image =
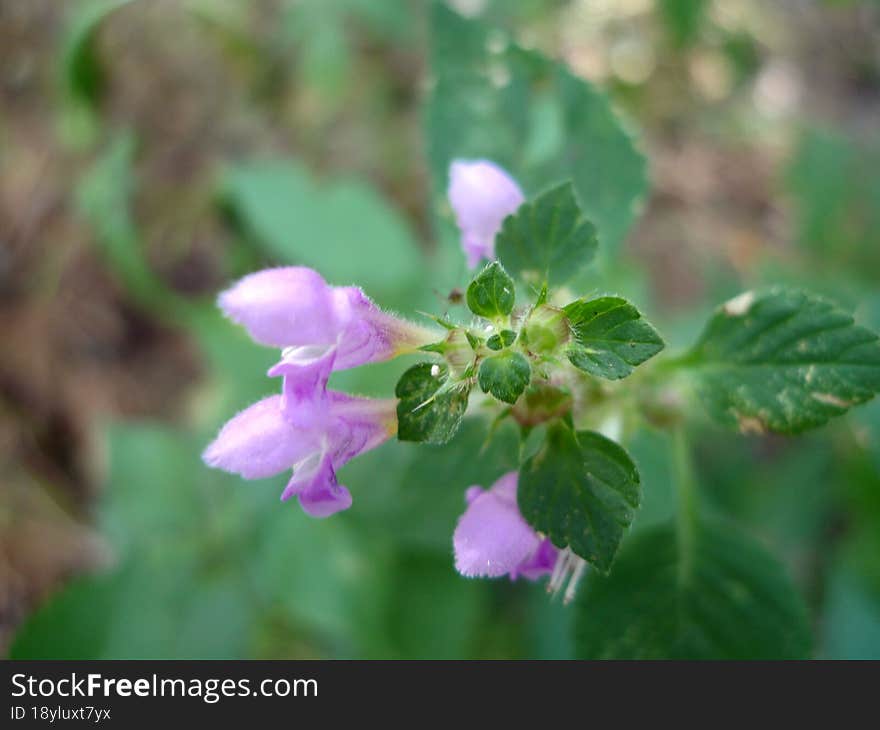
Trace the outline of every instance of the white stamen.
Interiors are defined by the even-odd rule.
[[[555,595],[559,591],[567,573],[568,565],[571,556],[571,552],[567,547],[560,552],[554,565],[550,580],[547,587],[547,591]]]
[[[576,558],[575,565],[573,571],[563,598],[563,603],[566,605],[570,603],[574,598],[580,581],[586,570],[587,562],[580,558]]]
[[[587,562],[573,553],[567,548],[560,552],[555,563],[547,589],[550,594],[557,595],[568,582],[563,597],[563,603],[568,604],[574,599],[579,583],[587,569]]]

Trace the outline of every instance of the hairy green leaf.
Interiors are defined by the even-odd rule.
[[[597,433],[588,431],[574,432],[560,421],[548,429],[546,441],[536,454],[526,460],[521,469],[518,491],[518,503],[524,518],[537,530],[547,535],[558,548],[570,547],[573,552],[604,572],[609,570],[625,531],[631,522],[641,500],[640,479],[637,469],[624,449],[614,442]]]
[[[579,207],[572,184],[567,182],[545,192],[532,201],[523,204],[516,213],[506,218],[496,240],[496,248],[500,259],[508,269],[523,280],[535,284],[562,284],[593,259],[597,245],[595,228],[584,216]]]
[[[793,433],[824,424],[831,417],[843,414],[851,407],[869,400],[880,387],[880,343],[876,334],[855,324],[852,316],[824,299],[798,291],[777,290],[762,294],[746,292],[723,305],[710,320],[699,341],[684,363],[692,369],[698,392],[710,412],[723,423],[737,427],[744,432],[775,431]]]
[[[605,297],[592,300],[577,300],[564,308],[575,339],[568,348],[568,359],[578,368],[596,376],[611,379],[619,379],[629,376],[634,368],[665,348],[663,340],[653,327],[643,319],[635,307],[624,299],[616,297]]]
[[[465,385],[449,383],[447,366],[429,363],[419,363],[404,372],[397,384],[395,394],[399,400],[397,409],[398,421],[398,436],[399,440],[444,444],[452,438],[458,429],[467,406],[469,392]]]
[[[531,380],[531,367],[525,356],[518,352],[508,350],[489,357],[481,362],[478,374],[478,383],[483,392],[491,393],[495,398],[510,404],[515,403]]]
[[[495,261],[488,264],[474,279],[468,287],[466,297],[468,307],[474,314],[489,319],[507,315],[512,311],[515,301],[515,286],[514,281],[499,262]]]
[[[486,342],[487,347],[492,350],[497,351],[510,346],[516,339],[517,334],[514,331],[505,329],[489,338]]]

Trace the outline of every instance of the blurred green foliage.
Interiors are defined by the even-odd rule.
[[[282,478],[251,483],[204,468],[199,453],[227,416],[277,388],[264,374],[276,354],[258,347],[222,318],[210,299],[176,292],[151,266],[133,202],[140,184],[137,131],[108,112],[101,96],[114,61],[100,55],[95,34],[126,2],[72,2],[58,53],[60,137],[88,158],[76,192],[76,206],[125,295],[150,316],[187,334],[198,347],[206,374],[184,424],[120,421],[106,424],[107,471],[96,522],[113,555],[107,570],[74,580],[24,623],[11,649],[12,657],[435,657],[514,657],[629,656],[635,645],[656,656],[793,656],[807,653],[830,658],[880,658],[880,404],[874,402],[804,439],[738,439],[696,423],[695,478],[712,525],[719,514],[738,526],[696,530],[693,563],[701,581],[684,592],[674,578],[681,545],[669,526],[678,508],[675,467],[667,440],[652,428],[633,434],[628,446],[641,472],[645,501],[625,539],[617,571],[585,582],[577,628],[574,609],[549,601],[539,584],[463,580],[452,568],[451,535],[467,485],[488,485],[518,464],[518,437],[505,427],[487,443],[487,424],[469,418],[451,444],[437,448],[391,442],[349,464],[340,475],[355,497],[353,510],[318,522],[278,500]],[[413,220],[362,175],[316,171],[294,154],[223,159],[210,184],[234,243],[220,255],[229,277],[263,263],[313,265],[333,284],[358,283],[381,304],[409,312],[445,307],[447,290],[464,282],[464,269],[445,196],[447,167],[453,157],[490,157],[510,169],[531,195],[571,176],[580,202],[598,229],[604,276],[586,286],[648,299],[644,272],[614,265],[648,192],[646,159],[606,95],[565,68],[514,42],[517,33],[468,22],[439,2],[344,0],[283,3],[282,22],[268,41],[251,38],[241,5],[204,0],[187,4],[188,11],[235,39],[241,52],[295,60],[290,82],[316,94],[329,117],[343,111],[362,83],[359,41],[425,57],[430,88],[425,107],[426,161],[387,154],[388,169],[426,167],[438,246],[426,245]],[[854,140],[846,131],[804,125],[778,185],[791,199],[796,248],[788,261],[760,261],[755,279],[786,277],[839,294],[865,324],[880,327],[880,171],[877,140]],[[747,29],[713,28],[703,0],[661,0],[655,13],[678,54],[703,44],[722,48],[742,85],[760,70],[763,41]],[[489,2],[485,14],[500,28],[536,27],[565,9],[565,2]],[[403,360],[334,375],[334,387],[370,394],[387,393],[411,361]],[[688,342],[711,303],[707,302],[664,323],[672,342]],[[666,610],[670,624],[664,635],[639,635],[645,615]],[[710,293],[737,291],[739,278],[719,276]],[[362,144],[395,149],[394,132]],[[666,602],[641,603],[653,584]],[[726,630],[710,636],[705,617]],[[624,94],[635,110],[651,106]],[[430,25],[430,49],[421,46]]]

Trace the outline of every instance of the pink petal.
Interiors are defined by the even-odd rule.
[[[337,287],[334,293],[337,310],[348,324],[340,340],[335,369],[341,370],[372,362],[387,360],[404,351],[412,350],[440,339],[442,334],[416,325],[381,310],[357,287]]]
[[[282,409],[284,417],[293,425],[306,429],[325,431],[327,421],[327,409],[326,386],[336,358],[336,346],[304,346],[287,348],[282,355],[282,360],[268,371],[269,376],[284,376],[283,386]]]
[[[338,484],[330,453],[314,455],[295,468],[293,476],[282,495],[282,500],[286,500],[296,494],[303,510],[312,517],[323,518],[349,508],[353,502],[348,488]]]
[[[275,395],[257,402],[238,414],[226,423],[214,441],[207,447],[202,456],[203,460],[210,466],[241,475],[248,479],[264,478],[282,472],[314,450],[314,443],[308,434],[293,428],[284,418],[281,409],[281,396]]]
[[[520,566],[538,550],[542,540],[520,515],[516,501],[517,472],[510,472],[499,479],[491,489],[477,496],[469,489],[469,496],[473,498],[458,523],[453,538],[456,568],[461,574],[469,577],[480,576],[496,577],[511,573],[515,575]]]
[[[474,268],[481,258],[495,259],[495,238],[505,217],[516,211],[524,201],[523,193],[510,175],[499,166],[487,160],[456,160],[451,163],[448,196],[462,235],[462,246],[466,254],[470,268]]]
[[[356,397],[333,391],[328,391],[330,426],[327,433],[333,464],[337,469],[358,455],[376,447],[388,439],[396,430],[396,409],[397,401],[393,399],[376,399]]]
[[[335,344],[345,324],[336,308],[332,289],[316,271],[303,267],[285,267],[260,271],[245,277],[219,296],[218,304],[233,321],[245,326],[252,338],[261,344],[279,347],[325,344]]]

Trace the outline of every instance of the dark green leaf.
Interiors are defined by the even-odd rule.
[[[478,376],[478,383],[483,392],[491,393],[497,399],[513,405],[530,381],[531,371],[529,362],[520,352],[508,351],[486,358],[480,365]]]
[[[578,205],[572,184],[568,181],[542,194],[535,199],[522,205],[516,213],[506,218],[496,240],[496,246],[499,258],[513,274],[530,283],[558,285],[566,281],[593,259],[597,245],[595,227],[585,218]]]
[[[664,346],[663,340],[650,324],[642,318],[638,310],[624,299],[616,297],[605,297],[588,301],[579,299],[564,308],[574,336],[574,341],[568,348],[568,359],[578,368],[594,375],[610,379],[626,378],[634,368],[662,350]]]
[[[490,263],[476,276],[467,288],[467,305],[474,314],[490,319],[508,315],[513,308],[515,300],[515,287],[513,279],[509,276],[502,265],[496,261]]]
[[[443,444],[450,440],[458,430],[468,402],[468,388],[462,384],[451,384],[448,380],[448,368],[444,365],[421,363],[408,369],[401,377],[396,386],[395,395],[400,399],[397,407],[398,423],[398,436],[399,440]]]
[[[625,530],[629,525],[640,502],[641,494],[638,471],[626,452],[619,445],[597,433],[585,431],[575,433],[562,423],[556,423],[548,429],[546,442],[538,452],[524,463],[520,471],[518,502],[523,516],[537,530],[547,535],[558,548],[570,547],[572,551],[602,571],[609,570]]]
[[[578,657],[587,658],[630,659],[779,659],[807,657],[811,641],[805,608],[781,565],[755,542],[724,525],[712,522],[697,525],[693,541],[678,541],[674,527],[666,525],[636,533],[624,546],[609,577],[591,574],[580,588],[576,610],[576,641]]]
[[[490,337],[486,342],[487,347],[492,350],[497,351],[510,346],[516,339],[516,332],[509,330],[502,330],[502,331]]]
[[[712,414],[722,422],[739,428],[742,432],[798,432],[823,424],[831,417],[843,414],[851,407],[869,400],[880,387],[880,342],[873,332],[855,324],[852,316],[824,299],[798,291],[776,290],[765,294],[745,293],[726,303],[712,317],[696,346],[684,363],[692,369],[700,396]]]

